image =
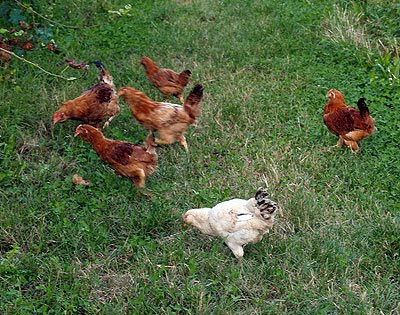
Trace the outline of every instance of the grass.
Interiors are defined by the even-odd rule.
[[[327,29],[325,33],[325,36],[334,42],[340,43],[341,42],[349,42],[354,43],[356,47],[363,47],[371,49],[371,44],[368,40],[366,33],[364,25],[361,21],[362,15],[360,14],[356,15],[351,11],[344,9],[339,6],[336,6],[334,11],[329,16],[327,19]]]
[[[52,127],[51,116],[60,102],[75,97],[96,81],[96,70],[92,68],[87,77],[71,82],[57,80],[15,60],[8,67],[11,79],[1,82],[0,131],[0,280],[0,311],[5,314],[40,313],[159,313],[219,314],[252,313],[326,314],[330,313],[395,314],[400,312],[399,276],[400,272],[399,165],[399,87],[374,70],[373,60],[381,58],[378,53],[358,49],[352,41],[334,42],[324,37],[326,22],[343,2],[327,0],[315,2],[296,0],[284,1],[138,1],[122,16],[107,12],[124,8],[124,1],[104,1],[94,6],[78,0],[71,7],[60,0],[49,6],[44,0],[35,2],[35,10],[67,25],[100,25],[89,29],[54,28],[53,39],[68,56],[78,60],[101,60],[111,72],[118,87],[129,85],[139,89],[155,99],[161,99],[159,92],[148,83],[138,59],[146,54],[165,67],[193,70],[191,84],[202,83],[206,87],[202,114],[196,127],[191,127],[188,133],[189,155],[178,145],[159,148],[159,169],[146,183],[155,196],[147,197],[139,193],[129,180],[117,177],[82,140],[73,138],[73,132],[78,123],[72,121]],[[261,243],[246,247],[244,264],[239,264],[220,240],[206,237],[196,231],[182,228],[182,213],[191,208],[209,206],[231,198],[250,198],[259,186],[267,186],[280,207],[277,224]],[[321,116],[326,93],[332,87],[344,92],[347,104],[354,104],[360,96],[366,96],[379,131],[362,142],[360,153],[354,156],[348,149],[329,149],[337,140],[323,125]],[[132,118],[126,104],[121,101],[122,111],[106,131],[106,136],[134,142],[143,142],[147,132]],[[25,57],[56,73],[62,70],[62,57],[41,49],[26,53]],[[89,187],[74,187],[70,179],[75,172],[92,181]],[[77,76],[73,70],[67,70],[66,76]]]

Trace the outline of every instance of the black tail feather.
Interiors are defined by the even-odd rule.
[[[192,89],[192,90],[186,99],[184,103],[184,106],[185,110],[189,115],[191,118],[195,119],[199,116],[201,108],[201,103],[203,95],[203,91],[204,89],[202,85],[198,84]]]
[[[262,200],[266,198],[268,199],[269,198],[269,194],[265,188],[260,187],[257,191],[255,197],[256,201]]]
[[[98,67],[100,69],[105,68],[104,64],[102,62],[98,61],[93,61],[92,63],[96,65],[96,67]]]
[[[200,97],[204,96],[203,95],[203,91],[204,89],[202,85],[200,84],[196,84],[194,88],[192,89],[191,93],[192,93]]]
[[[365,101],[367,100],[364,98],[360,98],[357,103],[358,108],[359,108],[362,119],[363,118],[368,115],[369,115],[369,109]]]
[[[269,194],[265,188],[259,188],[256,193],[255,197],[256,201],[256,207],[260,210],[260,214],[266,219],[268,219],[274,214],[277,209],[277,204],[273,201],[269,199]]]

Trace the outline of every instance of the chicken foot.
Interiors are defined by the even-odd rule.
[[[338,148],[342,147],[342,146],[344,142],[344,138],[343,140],[342,136],[339,135],[339,138],[337,144],[333,147],[340,147]]]

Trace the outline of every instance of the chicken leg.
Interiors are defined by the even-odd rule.
[[[184,135],[181,135],[178,140],[179,142],[184,148],[187,153],[189,152],[187,143],[186,139]]]
[[[112,116],[105,122],[105,123],[103,127],[103,129],[107,128],[112,120],[113,120],[116,115]]]
[[[227,239],[225,242],[226,244],[231,250],[236,258],[240,260],[241,259],[242,259],[244,255],[244,251],[242,246]]]
[[[352,152],[356,154],[358,151],[359,147],[356,141],[354,141],[344,140],[344,142],[347,146],[351,148]]]

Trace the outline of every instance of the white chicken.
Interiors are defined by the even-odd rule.
[[[183,218],[185,224],[191,225],[197,228],[204,234],[212,236],[218,236],[224,238],[226,244],[232,251],[236,258],[241,259],[244,254],[243,246],[249,243],[255,243],[261,240],[263,236],[273,226],[277,205],[274,201],[270,200],[268,192],[263,188],[259,188],[256,193],[255,197],[248,200],[240,199],[234,199],[220,203],[212,208],[208,208],[192,209],[186,212]]]

